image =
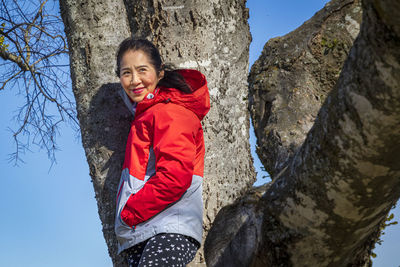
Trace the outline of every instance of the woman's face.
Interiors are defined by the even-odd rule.
[[[133,102],[139,102],[143,100],[147,93],[152,93],[155,89],[159,81],[163,76],[163,72],[162,70],[158,76],[154,67],[150,62],[146,54],[139,50],[135,51],[129,50],[122,56],[121,62],[120,77],[120,81],[123,88],[127,94]]]

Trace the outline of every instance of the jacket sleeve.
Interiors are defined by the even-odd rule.
[[[128,226],[132,227],[149,219],[163,210],[173,203],[179,200],[191,184],[192,180],[196,150],[195,138],[199,127],[199,120],[192,112],[182,107],[172,104],[166,104],[175,106],[174,109],[168,108],[154,117],[153,130],[153,149],[155,154],[156,166],[156,172],[141,189],[135,194],[130,196],[127,202],[121,212],[121,218]]]

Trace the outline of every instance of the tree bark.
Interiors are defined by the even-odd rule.
[[[114,233],[115,200],[116,190],[120,175],[131,117],[117,93],[120,87],[114,73],[115,55],[118,44],[125,38],[131,36],[148,38],[157,45],[166,62],[172,62],[180,68],[194,68],[203,72],[207,78],[211,96],[211,110],[203,124],[205,135],[206,150],[204,184],[204,229],[206,234],[214,218],[221,207],[231,203],[248,189],[256,181],[248,144],[249,118],[247,107],[247,90],[248,52],[250,37],[247,21],[248,15],[244,0],[210,1],[187,0],[178,2],[170,0],[105,1],[97,0],[60,0],[60,4],[70,50],[71,73],[73,80],[73,88],[76,100],[83,144],[90,169],[104,234],[114,265],[121,266],[125,264],[122,258],[116,255],[116,241]],[[196,259],[197,263],[205,262],[201,252]]]
[[[117,257],[117,243],[114,232],[115,196],[124,157],[125,144],[129,130],[131,118],[121,99],[118,94],[119,84],[114,71],[116,46],[130,34],[123,0],[105,1],[74,1],[60,1],[61,13],[64,23],[69,46],[71,74],[81,132],[82,142],[90,170],[90,174],[93,184],[104,237],[115,266],[123,266],[124,259]]]
[[[271,39],[267,42],[260,57],[252,66],[249,77],[249,98],[250,110],[257,140],[257,153],[267,172],[273,177],[278,174],[303,143],[308,132],[312,126],[320,108],[327,95],[335,85],[341,70],[355,39],[358,34],[362,16],[360,0],[333,0],[297,29],[284,36]]]
[[[363,4],[363,20],[360,33],[355,42],[335,87],[328,96],[321,109],[313,126],[300,149],[267,189],[264,195],[250,202],[244,198],[233,207],[236,213],[249,214],[247,218],[235,233],[230,233],[234,238],[222,248],[220,258],[237,258],[238,261],[253,253],[248,265],[259,266],[368,266],[370,262],[369,256],[380,225],[385,219],[388,212],[400,197],[400,167],[398,163],[400,151],[400,4],[394,0],[381,1],[365,0]],[[237,242],[244,231],[261,235],[257,244],[252,244],[250,240],[240,239],[250,243],[246,244]],[[244,255],[231,253],[236,243],[244,247],[251,246],[255,249]],[[211,266],[223,266],[223,262],[213,257]],[[215,221],[214,225],[224,224],[224,218],[219,221]],[[206,251],[213,251],[212,247],[206,247]]]

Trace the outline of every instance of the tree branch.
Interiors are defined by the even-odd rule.
[[[21,57],[9,52],[7,52],[5,47],[1,45],[0,50],[0,56],[5,60],[9,60],[15,63],[20,67],[21,71],[27,71],[29,70],[29,66],[24,62],[23,61]]]
[[[19,157],[24,150],[32,143],[48,151],[49,159],[54,160],[55,140],[56,129],[60,122],[66,121],[75,127],[78,123],[76,118],[75,103],[69,99],[68,90],[64,89],[70,87],[70,76],[65,74],[63,68],[67,66],[63,61],[67,62],[68,58],[64,57],[68,54],[66,40],[62,29],[63,25],[60,18],[52,14],[48,15],[46,10],[47,0],[42,1],[36,6],[31,2],[22,2],[12,1],[6,3],[2,0],[0,7],[0,18],[4,21],[4,25],[1,29],[1,35],[6,42],[0,49],[0,57],[7,63],[0,65],[5,71],[1,72],[0,79],[4,81],[1,86],[0,91],[9,88],[14,90],[9,84],[16,84],[16,88],[26,87],[24,92],[27,103],[22,106],[18,118],[20,124],[14,134],[14,139],[16,143],[16,152],[12,156]],[[32,13],[26,10],[34,10]]]
[[[0,90],[3,90],[9,81],[10,81],[16,78],[22,71],[19,71],[17,72],[10,77],[5,81],[4,80],[3,84],[0,88]]]

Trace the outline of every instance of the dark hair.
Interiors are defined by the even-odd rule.
[[[126,38],[119,46],[116,58],[117,61],[116,74],[120,78],[120,73],[121,61],[124,54],[128,51],[137,51],[139,50],[146,54],[150,62],[156,70],[157,75],[159,75],[161,71],[164,71],[164,77],[158,82],[158,86],[161,86],[169,88],[175,88],[185,93],[191,93],[192,91],[190,87],[186,82],[184,78],[172,64],[163,65],[159,51],[154,44],[147,40],[142,39]]]

